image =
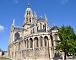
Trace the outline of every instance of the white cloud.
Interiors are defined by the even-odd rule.
[[[68,3],[70,1],[68,0],[62,0],[61,3],[64,4]]]
[[[4,31],[4,26],[0,25],[0,32]]]
[[[71,0],[59,0],[61,4],[66,4]]]
[[[18,0],[14,0],[14,1],[17,5],[19,2]]]

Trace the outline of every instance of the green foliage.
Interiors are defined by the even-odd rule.
[[[76,48],[76,43],[75,39],[76,41],[76,36],[74,32],[72,27],[70,26],[60,26],[62,27],[58,28],[59,32],[58,34],[59,34],[60,41],[57,45],[56,48],[57,50],[61,50],[66,54],[64,55],[70,54],[74,54],[76,51],[75,52]]]

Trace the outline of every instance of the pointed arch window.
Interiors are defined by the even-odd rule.
[[[37,32],[38,30],[38,25],[37,27]]]
[[[31,24],[31,18],[29,18],[30,22]]]
[[[26,18],[26,22],[28,22],[28,18]]]
[[[46,23],[44,26],[46,32]]]
[[[40,22],[40,31],[42,28],[42,24]]]
[[[28,16],[28,12],[27,10],[27,14]]]
[[[29,10],[29,14],[30,16],[30,12]]]
[[[27,38],[27,48],[29,48],[29,42]]]
[[[34,27],[33,29],[33,34],[34,32]]]
[[[24,41],[25,45],[26,48],[26,41]]]
[[[50,36],[52,44],[53,47],[53,38],[51,34]]]
[[[43,30],[45,28],[44,24],[43,26]]]
[[[15,32],[15,41],[19,39],[20,37],[20,35],[18,31],[16,34]]]

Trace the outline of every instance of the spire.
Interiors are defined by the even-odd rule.
[[[13,19],[12,27],[13,26],[15,26],[15,19]]]
[[[37,17],[36,12],[34,10],[34,17],[38,18]]]
[[[31,7],[29,3],[27,4],[27,8],[30,8]]]
[[[39,17],[42,19],[42,16]]]
[[[15,24],[15,19],[13,19],[13,22],[11,28],[11,33],[13,31]]]
[[[28,2],[27,7],[25,12],[28,11],[32,11],[31,6]]]
[[[47,17],[45,13],[44,18],[46,21],[47,19]]]
[[[15,24],[15,20],[14,18],[11,26],[10,34],[9,43],[8,41],[9,45],[11,43],[13,38],[11,37],[13,37],[14,29]]]

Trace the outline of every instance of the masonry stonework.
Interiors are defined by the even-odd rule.
[[[20,26],[15,26],[15,24],[14,20],[11,27],[10,36],[8,48],[8,55],[9,57],[14,59],[17,60],[47,60],[51,59],[52,60],[54,57],[56,52],[54,50],[56,45],[56,41],[59,40],[58,31],[56,26],[52,26],[51,29],[48,25],[48,21],[46,16],[45,14],[44,18],[40,17],[39,19],[37,16],[35,11],[34,14],[30,6],[28,5],[25,11],[24,18],[24,22],[23,26],[19,27]]]

